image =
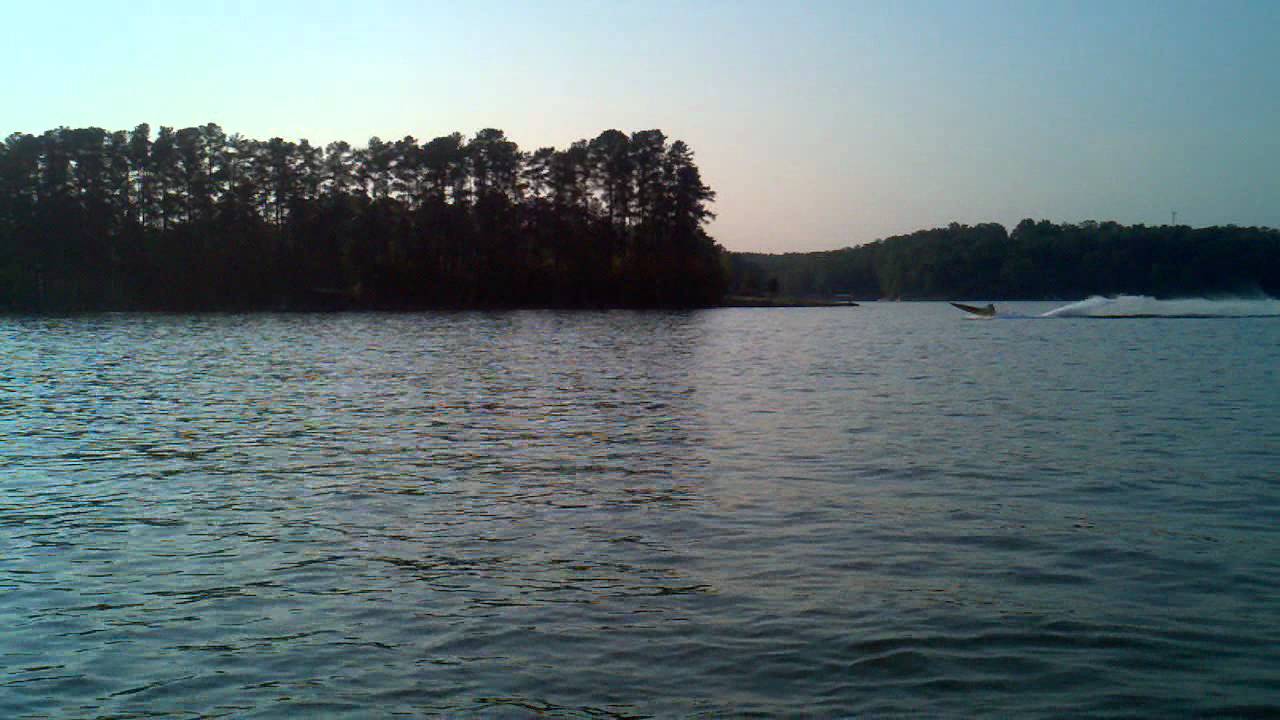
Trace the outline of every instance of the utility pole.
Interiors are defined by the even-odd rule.
[[[1172,225],[1176,226],[1176,222],[1177,212],[1175,211],[1171,211],[1171,225]]]

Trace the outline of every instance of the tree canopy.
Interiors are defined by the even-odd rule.
[[[685,307],[717,304],[725,294],[877,298],[1066,298],[1123,292],[1166,296],[1280,291],[1280,230],[1251,227],[1124,226],[1111,221],[1063,224],[1025,219],[1010,232],[994,223],[928,229],[838,251],[776,255],[723,252],[706,231],[715,194],[704,182],[689,146],[654,129],[627,134],[613,128],[565,147],[523,151],[499,129],[483,129],[468,139],[458,132],[428,140],[371,138],[361,148],[340,140],[323,146],[276,137],[263,141],[227,133],[214,124],[179,129],[141,125],[129,131],[63,127],[36,135],[15,133],[0,143],[0,311],[39,311],[155,309],[182,310],[481,307]]]
[[[548,147],[525,153],[499,129],[485,129],[468,139],[456,133],[421,142],[410,135],[394,141],[373,137],[361,148],[339,141],[323,147],[277,138],[262,141],[226,133],[215,124],[179,129],[141,125],[129,131],[63,127],[37,134],[14,133],[0,144],[0,309],[48,311],[95,309],[293,309],[328,308],[694,306],[718,303],[724,289],[721,250],[704,230],[715,194],[703,181],[688,146],[653,129],[627,134],[613,129],[560,150]]]
[[[1074,298],[1096,295],[1139,294],[1168,297],[1218,294],[1280,293],[1280,230],[1232,226],[1210,227],[1123,225],[1114,222],[1063,224],[1025,219],[1010,233],[1000,224],[961,225],[957,223],[835,251],[778,255],[735,254],[728,258],[732,273],[730,293],[759,295],[773,282],[782,294],[800,297],[823,297],[844,293],[857,298],[930,299],[963,298],[1013,299]]]

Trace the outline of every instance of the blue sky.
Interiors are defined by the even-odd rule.
[[[248,136],[364,141],[501,127],[525,149],[568,143],[612,127],[628,131],[656,127],[691,144],[706,179],[719,194],[712,233],[729,249],[779,251],[835,248],[952,221],[1016,223],[1021,217],[1161,224],[1177,209],[1180,223],[1280,225],[1280,2],[757,2],[439,3],[415,2],[0,2],[6,31],[0,62],[7,69],[0,132],[38,132],[61,125],[126,129],[141,122],[178,127],[212,122]]]

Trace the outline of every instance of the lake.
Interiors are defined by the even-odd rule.
[[[1231,309],[1228,317],[1036,317],[1064,303],[1001,304],[1005,318],[972,320],[943,303],[875,303],[853,308],[387,314],[115,315],[0,319],[0,717],[235,718],[443,716],[600,718],[765,716],[842,717],[1276,716],[1280,707],[1280,319]]]

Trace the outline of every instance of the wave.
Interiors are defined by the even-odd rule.
[[[1195,318],[1242,317],[1259,317],[1280,316],[1280,300],[1268,297],[1247,297],[1159,299],[1150,296],[1130,295],[1122,295],[1114,297],[1096,296],[1042,313],[1041,317],[1141,318],[1150,317]]]

